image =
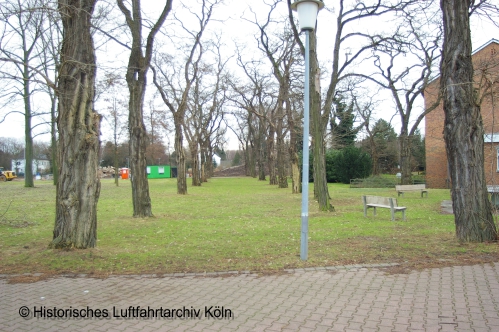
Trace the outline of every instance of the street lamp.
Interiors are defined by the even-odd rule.
[[[301,31],[304,31],[306,36],[305,49],[305,73],[304,96],[304,118],[303,141],[302,198],[301,227],[301,239],[300,258],[307,261],[308,251],[308,196],[309,188],[308,184],[309,180],[309,105],[310,93],[309,89],[310,75],[309,44],[309,33],[315,29],[317,15],[319,10],[324,7],[323,1],[315,0],[296,0],[291,6],[292,10],[297,11]]]

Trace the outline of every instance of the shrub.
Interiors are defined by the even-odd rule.
[[[341,150],[328,150],[325,155],[326,169],[326,178],[328,183],[335,183],[339,182],[349,184],[351,179],[358,178],[363,178],[369,176],[372,171],[372,161],[370,156],[359,148],[351,146],[350,147],[346,147]],[[309,161],[309,182],[313,182],[313,164],[314,162],[311,150]],[[300,152],[300,168],[302,159]]]
[[[350,179],[359,178],[364,178],[370,175],[372,170],[372,161],[370,156],[359,148],[352,146],[343,149],[333,154],[332,172],[336,181],[346,184],[350,184]]]

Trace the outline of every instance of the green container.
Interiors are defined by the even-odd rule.
[[[155,166],[147,166],[146,170],[148,179],[150,179],[171,178],[171,166],[169,165],[159,165]]]

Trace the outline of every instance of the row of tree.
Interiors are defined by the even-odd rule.
[[[140,0],[110,2],[91,0],[30,0],[24,1],[4,0],[1,7],[2,35],[0,41],[2,82],[8,82],[0,96],[6,111],[1,122],[11,113],[22,112],[25,120],[25,147],[27,166],[33,157],[33,118],[47,113],[51,130],[54,176],[57,187],[56,218],[52,248],[92,248],[96,242],[96,208],[100,191],[97,169],[100,163],[100,132],[104,122],[110,129],[115,157],[123,140],[127,141],[131,171],[133,215],[137,217],[153,216],[146,171],[148,153],[153,157],[165,152],[160,137],[171,132],[174,136],[174,153],[178,169],[177,194],[187,194],[186,162],[187,144],[195,170],[191,183],[196,186],[207,180],[214,151],[223,147],[228,127],[238,137],[248,174],[283,188],[288,188],[288,172],[291,176],[291,193],[298,193],[300,181],[299,153],[302,148],[303,45],[290,6],[292,0],[276,0],[263,2],[267,9],[264,13],[251,10],[242,18],[254,28],[253,48],[248,44],[235,43],[235,52],[227,53],[224,38],[208,29],[217,13],[223,11],[221,0],[199,0],[173,8],[174,0],[165,0],[154,18],[146,16]],[[397,144],[403,183],[410,183],[416,139],[421,121],[443,99],[447,114],[451,97],[447,85],[443,85],[436,103],[425,109],[417,106],[423,92],[432,79],[456,68],[447,64],[450,50],[465,49],[464,58],[470,58],[469,15],[481,10],[490,14],[498,9],[484,0],[478,4],[465,0],[456,10],[450,5],[458,0],[442,0],[440,9],[436,1],[396,0],[389,1],[369,0],[352,2],[340,0],[330,7],[336,26],[327,66],[319,64],[317,33],[311,32],[311,128],[313,159],[314,195],[322,211],[334,211],[327,185],[326,152],[328,148],[340,149],[348,147],[358,132],[365,133],[364,145],[369,149],[375,174],[387,166],[386,152],[393,138],[388,129],[391,124],[374,119],[382,90],[391,94],[392,105],[383,100],[383,108],[392,110],[400,125]],[[124,68],[108,67],[110,63],[96,61],[96,49],[110,47],[111,43],[122,47],[129,59]],[[467,202],[473,196],[474,204],[481,212],[474,215],[464,214],[476,224],[489,219],[491,208],[467,191]],[[469,39],[453,40],[446,24],[454,19],[459,20],[459,32]],[[387,31],[359,31],[359,26],[391,21]],[[448,149],[460,151],[459,145],[466,135],[462,136],[449,138]],[[455,191],[456,218],[462,219],[461,209],[465,208]],[[11,109],[16,100],[21,100],[25,110]],[[145,94],[150,78],[156,93]],[[490,236],[475,234],[466,239],[490,239]],[[473,126],[479,124],[479,114],[473,113]],[[148,117],[144,109],[145,101],[150,100]],[[467,155],[472,165],[477,155]],[[229,68],[230,61],[235,61],[237,68]],[[26,179],[25,186],[33,186],[32,180]],[[469,42],[466,48],[460,47],[461,42]],[[33,110],[33,105],[48,105]],[[439,54],[443,44],[444,58]]]

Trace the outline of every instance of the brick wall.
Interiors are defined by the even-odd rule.
[[[475,87],[481,102],[481,109],[484,131],[486,134],[499,133],[499,43],[496,41],[491,41],[473,54],[473,63],[475,71]],[[433,188],[448,188],[450,181],[448,173],[448,166],[444,138],[443,139],[444,115],[442,103],[425,117],[425,138],[426,160],[426,182],[428,187]],[[485,157],[485,172],[487,184],[499,184],[499,174],[497,171],[497,150],[499,147],[499,142],[486,143],[484,147]],[[439,79],[435,79],[428,87],[425,91],[425,107],[428,108],[435,103],[440,83]]]

